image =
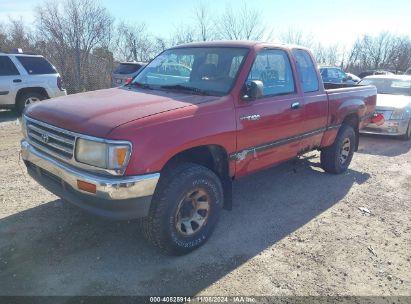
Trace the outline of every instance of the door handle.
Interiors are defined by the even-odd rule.
[[[300,103],[298,102],[293,102],[291,105],[291,109],[296,110],[294,109],[299,109],[300,107]]]
[[[23,81],[20,79],[14,79],[13,82],[15,83],[19,83]]]

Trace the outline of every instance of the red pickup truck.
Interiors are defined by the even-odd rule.
[[[321,150],[321,165],[326,172],[339,173],[346,171],[358,146],[359,129],[371,122],[376,102],[376,89],[372,86],[323,84],[316,64],[310,51],[302,47],[253,42],[211,42],[182,45],[166,50],[149,63],[128,85],[118,88],[73,95],[40,102],[29,107],[23,116],[22,123],[25,138],[21,141],[22,155],[30,175],[47,189],[66,200],[95,214],[116,219],[141,218],[141,228],[147,239],[164,252],[177,255],[189,252],[205,243],[216,225],[221,209],[231,209],[232,181],[246,175],[289,160],[314,149]]]

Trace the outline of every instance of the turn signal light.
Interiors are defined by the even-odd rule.
[[[83,181],[79,180],[77,180],[77,183],[78,189],[88,192],[96,194],[96,185]]]
[[[118,148],[116,151],[116,155],[117,163],[119,166],[123,166],[125,163],[128,151],[128,149],[126,148]]]

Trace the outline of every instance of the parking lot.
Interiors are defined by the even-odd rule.
[[[0,295],[241,295],[411,295],[411,198],[411,143],[385,137],[361,136],[359,151],[355,155],[350,169],[343,175],[326,175],[319,167],[319,152],[314,152],[282,165],[242,179],[234,184],[234,211],[224,211],[213,236],[207,244],[191,254],[181,257],[162,256],[144,240],[138,230],[138,223],[109,221],[92,216],[66,203],[37,185],[25,172],[24,164],[19,158],[20,127],[16,117],[11,111],[1,111],[0,119]]]

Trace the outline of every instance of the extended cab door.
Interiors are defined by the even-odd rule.
[[[300,88],[302,92],[304,103],[304,122],[302,127],[301,148],[301,152],[313,150],[315,148],[320,146],[323,135],[328,119],[328,98],[322,86],[320,86],[320,81],[321,77],[317,71],[314,62],[314,60],[308,51],[303,49],[293,49],[292,52],[297,72],[297,77],[300,84]]]
[[[258,53],[248,76],[246,83],[256,80],[263,82],[263,96],[257,100],[249,101],[240,101],[237,110],[237,153],[231,157],[236,160],[236,176],[241,176],[286,160],[295,157],[300,149],[300,142],[296,137],[302,133],[304,126],[304,101],[298,93],[295,81],[293,66],[288,53],[281,49],[263,49]]]
[[[0,105],[9,105],[15,103],[16,89],[21,81],[22,81],[19,73],[16,67],[9,57],[4,55],[0,55]]]

